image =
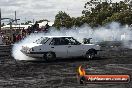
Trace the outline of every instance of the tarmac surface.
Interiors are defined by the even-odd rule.
[[[10,51],[6,50],[11,47],[6,47],[7,49],[3,49],[2,51],[0,47],[0,49],[3,53],[4,50],[4,54],[1,54],[0,59],[0,88],[132,88],[132,81],[128,82],[130,83],[122,84],[115,84],[117,83],[111,84],[91,84],[83,85],[78,83],[77,78],[77,71],[79,66],[82,65],[87,68],[87,73],[92,74],[92,73],[103,74],[130,74],[131,78],[132,76],[132,50],[130,49],[116,49],[115,47],[113,48],[108,47],[104,49],[106,51],[102,51],[100,54],[100,56],[98,56],[92,60],[88,61],[82,58],[77,58],[73,59],[67,58],[69,59],[59,59],[54,62],[33,61],[17,61],[13,59],[10,55]]]

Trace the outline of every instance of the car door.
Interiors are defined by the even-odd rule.
[[[83,54],[83,50],[81,46],[82,45],[69,45],[68,48],[68,57],[76,57],[84,55]]]
[[[53,39],[50,44],[51,50],[51,51],[55,52],[56,56],[57,57],[62,58],[66,58],[68,55],[68,48],[66,44],[62,44],[61,39],[62,38],[53,38]]]
[[[82,44],[77,41],[73,38],[71,37],[65,39],[69,41],[67,48],[68,46],[68,57],[75,57],[82,56],[84,52],[84,50]]]

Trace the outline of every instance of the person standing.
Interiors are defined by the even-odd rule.
[[[4,44],[3,43],[3,37],[1,33],[0,35],[0,45]]]
[[[17,42],[16,41],[16,36],[14,32],[13,37],[13,43]]]

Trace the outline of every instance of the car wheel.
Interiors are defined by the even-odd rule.
[[[44,59],[47,61],[51,61],[56,60],[56,56],[55,53],[51,52],[48,52],[44,54]]]
[[[96,50],[92,49],[90,50],[86,53],[85,58],[89,60],[94,58],[96,53]]]

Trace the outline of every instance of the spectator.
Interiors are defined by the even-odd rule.
[[[47,32],[50,26],[49,27],[48,22],[45,26],[45,31]]]
[[[26,37],[26,33],[24,33],[21,35],[21,39],[24,39]]]
[[[13,43],[17,42],[16,41],[16,36],[14,32],[13,37]]]
[[[41,29],[39,28],[39,24],[36,24],[36,30],[37,32],[41,32]]]
[[[6,45],[9,45],[11,42],[9,36],[6,36],[5,41],[6,39]]]
[[[0,36],[0,45],[3,44],[3,37],[1,33]]]
[[[26,30],[24,29],[22,29],[22,33],[26,33]]]
[[[31,32],[31,27],[29,26],[28,25],[27,34],[30,35],[32,31]]]
[[[22,38],[21,34],[18,34],[16,37],[16,41],[19,42]]]
[[[33,26],[33,33],[36,31],[38,31],[39,25],[38,23],[37,25],[37,21]]]

